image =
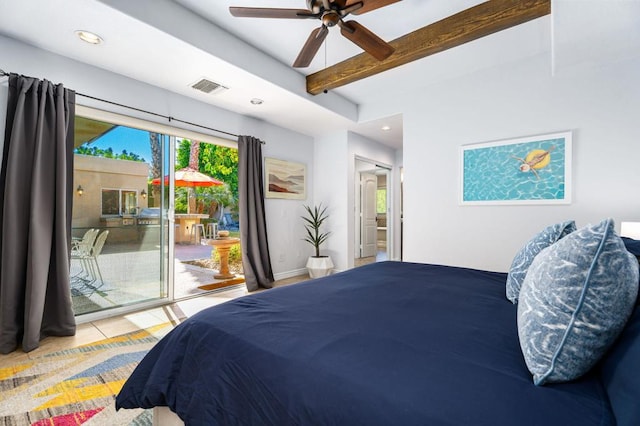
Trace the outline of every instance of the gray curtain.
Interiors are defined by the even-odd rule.
[[[75,92],[47,81],[11,74],[9,78],[9,89],[4,146],[0,181],[0,353],[11,353],[21,344],[23,351],[28,352],[38,347],[41,337],[74,335],[76,327],[71,299],[69,279],[69,256],[71,235]]]
[[[262,144],[260,140],[250,136],[238,136],[238,153],[239,157],[238,174],[239,202],[240,234],[242,249],[242,259],[246,285],[248,291],[254,291],[260,288],[271,288],[274,280],[270,259],[267,236],[264,203],[264,192],[262,164]]]

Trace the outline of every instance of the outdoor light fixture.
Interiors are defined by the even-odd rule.
[[[76,189],[78,196],[82,196],[84,192],[84,191],[81,185],[78,185],[77,189]]]
[[[147,192],[144,190],[146,189],[143,189],[140,194],[144,200],[145,198],[146,200]]]

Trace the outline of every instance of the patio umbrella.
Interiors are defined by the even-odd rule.
[[[175,171],[175,185],[179,187],[207,187],[223,185],[223,182],[206,175],[190,167],[186,167]],[[160,177],[151,180],[152,185],[160,185]],[[166,185],[169,181],[169,177],[165,175],[164,180]]]
[[[174,174],[175,178],[175,185],[178,187],[186,187],[190,188],[220,186],[224,184],[224,183],[200,172],[195,169],[190,167],[187,167],[182,169],[176,170]],[[187,212],[191,214],[192,208],[192,199],[195,204],[195,199],[193,190],[189,190],[189,196],[187,204]],[[151,180],[152,185],[160,185],[160,177]],[[167,186],[170,178],[169,177],[165,176],[164,181]]]

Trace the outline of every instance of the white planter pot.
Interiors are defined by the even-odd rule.
[[[316,278],[326,276],[332,270],[334,266],[330,257],[328,256],[324,256],[320,257],[309,257],[306,265],[310,278]]]

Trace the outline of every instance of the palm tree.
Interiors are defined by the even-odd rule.
[[[149,134],[149,140],[152,158],[152,167],[151,174],[152,179],[159,178],[162,172],[161,167],[161,158],[162,154],[161,145],[160,134],[151,132]],[[160,185],[152,185],[153,196],[156,200],[160,191]]]
[[[199,170],[199,161],[200,141],[193,140],[190,146],[189,163],[188,167],[194,170]],[[188,205],[187,212],[191,213],[196,211],[196,195],[195,188],[190,187],[188,190]]]

